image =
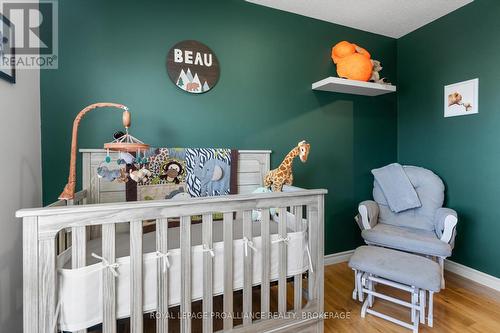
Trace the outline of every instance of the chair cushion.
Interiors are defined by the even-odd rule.
[[[435,262],[427,258],[416,255],[375,246],[362,246],[356,249],[349,262],[349,266],[354,269],[372,274],[390,280],[423,289],[439,292],[441,285],[441,273],[440,266]]]
[[[433,231],[428,231],[420,229],[401,227],[380,223],[371,229],[362,230],[362,236],[365,241],[369,243],[401,250],[411,252],[429,255],[446,257],[451,255],[452,250],[450,245],[440,240]]]
[[[372,174],[373,174],[378,187],[382,190],[389,207],[393,212],[397,213],[411,209],[418,208],[422,205],[414,188],[402,166],[398,163],[393,163],[384,167],[371,170]]]
[[[404,211],[395,214],[389,207],[386,199],[379,184],[375,181],[374,184],[373,195],[374,199],[378,204],[380,209],[378,222],[397,226],[401,226],[431,231],[435,231],[434,217],[437,209],[442,207],[444,199],[444,185],[441,179],[431,171],[420,167],[410,166],[403,166],[404,170],[415,190],[421,203],[421,207]]]

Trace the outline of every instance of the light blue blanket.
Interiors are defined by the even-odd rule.
[[[394,163],[378,169],[374,169],[371,171],[375,178],[375,180],[379,185],[387,201],[390,208],[393,212],[398,213],[410,209],[421,207],[421,203],[415,190],[404,170],[404,169],[399,163]]]

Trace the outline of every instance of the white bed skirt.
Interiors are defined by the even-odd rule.
[[[96,263],[79,269],[59,269],[59,299],[60,303],[59,328],[66,331],[75,331],[96,325],[102,322],[102,274],[103,264]],[[157,260],[161,260],[151,251],[147,253],[148,248],[154,248],[154,234],[147,240],[145,233],[143,264],[143,312],[151,312],[157,309]],[[169,280],[169,306],[179,305],[180,301],[181,262],[178,244],[178,228],[169,228],[169,257],[170,266],[168,270]],[[305,272],[308,267],[305,238],[305,232],[294,232],[290,229],[288,234],[287,271],[287,276],[291,276]],[[130,256],[124,256],[117,259],[118,266],[117,271],[119,275],[116,279],[117,307],[117,318],[125,318],[130,316]],[[203,295],[203,247],[201,243],[201,224],[192,225],[192,284],[192,300],[200,300]],[[213,262],[213,287],[214,295],[223,294],[224,254],[224,243],[218,240],[222,234],[222,222],[214,221],[213,228],[214,240],[213,249],[215,256]],[[241,221],[236,220],[234,224],[234,233],[236,238],[233,242],[233,280],[234,290],[243,289],[243,273],[244,251],[245,244],[241,238]],[[254,222],[254,234],[253,243],[257,250],[253,252],[253,284],[258,286],[261,282],[262,262],[260,228],[260,223]],[[271,243],[270,254],[270,280],[278,280],[278,265],[279,261],[278,252],[279,243]],[[277,240],[277,223],[271,221],[271,241]],[[117,236],[117,258],[119,255],[120,243]]]

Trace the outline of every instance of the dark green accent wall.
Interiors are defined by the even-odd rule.
[[[60,0],[60,39],[59,70],[41,72],[42,100],[43,188],[45,204],[56,199],[67,179],[71,126],[74,116],[86,105],[99,101],[121,102],[131,108],[133,119],[132,134],[155,146],[180,147],[233,147],[241,149],[273,149],[272,166],[277,166],[285,154],[302,138],[310,141],[312,148],[307,164],[295,163],[295,185],[311,188],[326,188],[330,191],[326,201],[326,253],[349,250],[362,242],[353,219],[357,203],[371,196],[370,169],[394,161],[396,157],[396,95],[389,95],[375,98],[311,91],[311,83],[336,73],[329,57],[331,45],[343,39],[356,42],[371,51],[373,57],[383,62],[385,75],[396,80],[396,40],[240,1],[144,1]],[[203,95],[190,95],[176,88],[167,76],[165,62],[168,51],[177,41],[193,39],[206,43],[217,55],[221,66],[221,77],[214,89]],[[121,116],[117,111],[97,110],[82,120],[79,147],[97,148],[109,140],[113,132],[120,128]]]
[[[401,163],[414,164],[429,168],[442,177],[447,187],[446,204],[459,212],[458,236],[452,260],[495,276],[500,276],[499,254],[500,214],[498,209],[500,194],[499,178],[500,172],[500,137],[497,132],[500,122],[499,66],[500,52],[499,34],[500,30],[500,2],[495,0],[478,0],[398,40],[398,158]],[[479,77],[479,114],[475,115],[447,118],[443,117],[444,85]]]

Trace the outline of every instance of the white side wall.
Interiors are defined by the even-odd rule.
[[[0,165],[4,171],[4,175],[0,181],[0,326],[1,332],[22,332],[22,233],[21,222],[14,217],[15,211],[20,208],[35,207],[41,206],[41,144],[40,121],[40,79],[39,70],[19,70],[17,74],[17,84],[12,84],[0,79]]]

